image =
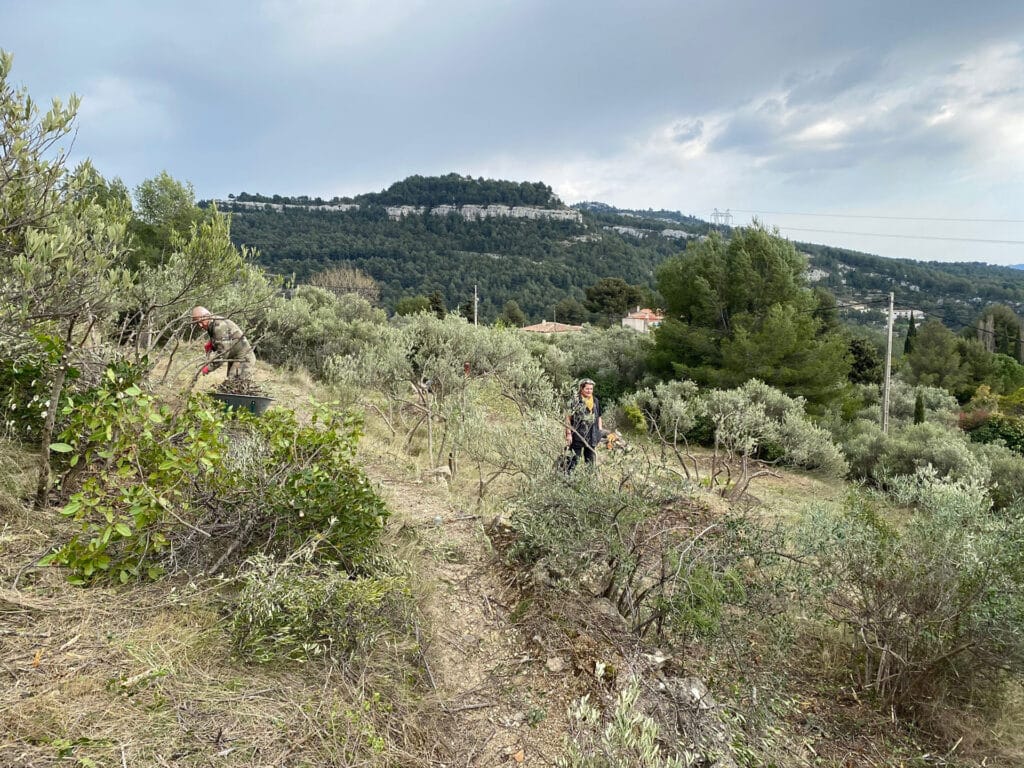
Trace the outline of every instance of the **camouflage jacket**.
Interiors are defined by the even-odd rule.
[[[251,346],[239,326],[231,320],[224,318],[216,317],[211,319],[206,330],[213,347],[214,356],[207,365],[211,371],[224,363],[239,362],[255,363],[255,356]]]

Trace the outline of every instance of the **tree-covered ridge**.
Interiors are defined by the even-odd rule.
[[[932,312],[943,317],[948,325],[971,325],[982,308],[992,303],[1006,303],[1019,312],[1024,310],[1024,271],[1011,267],[990,265],[979,262],[925,262],[902,258],[890,258],[833,246],[793,241],[796,248],[808,256],[808,268],[829,273],[818,282],[841,299],[862,299],[874,294],[894,292],[897,305]],[[730,234],[731,227],[716,227],[706,221],[674,211],[621,209],[601,202],[583,202],[572,207],[592,214],[595,220],[607,225],[620,225],[654,232],[676,223],[682,229],[699,234],[706,234],[715,229]]]
[[[708,234],[714,227],[707,221],[675,211],[646,209],[647,210],[623,209],[601,202],[585,201],[573,205],[572,208],[589,213],[595,220],[609,224],[628,226],[654,231],[676,227],[694,234]]]
[[[892,291],[897,304],[936,314],[951,326],[970,326],[982,308],[993,303],[1007,304],[1018,312],[1024,310],[1024,273],[1011,267],[997,266],[976,262],[921,262],[908,259],[893,259],[825,245],[797,243],[797,247],[808,255],[811,266],[829,273],[821,282],[840,298],[853,298]]]
[[[583,302],[585,288],[605,277],[619,277],[631,284],[653,288],[655,266],[682,249],[682,244],[658,238],[637,242],[605,230],[586,218],[582,224],[562,221],[495,218],[470,222],[459,216],[412,215],[391,221],[383,207],[374,205],[343,213],[296,209],[234,213],[232,221],[233,241],[259,247],[261,264],[270,270],[303,282],[329,267],[349,263],[371,276],[381,285],[381,302],[392,309],[403,296],[439,292],[448,308],[457,307],[472,298],[475,285],[480,298],[479,316],[488,322],[498,317],[507,301],[515,300],[530,319],[552,319],[555,305],[569,297]]]
[[[305,206],[348,203],[356,203],[361,205],[434,207],[440,205],[493,205],[526,206],[555,209],[565,207],[549,186],[541,182],[523,182],[478,178],[450,173],[443,176],[433,177],[414,175],[394,183],[381,192],[360,194],[354,197],[333,197],[327,201],[320,197],[252,194],[245,192],[228,196],[233,201]]]
[[[450,173],[439,177],[429,177],[414,175],[395,183],[379,193],[368,193],[356,196],[355,201],[363,204],[388,206],[405,205],[433,207],[439,205],[478,205],[501,204],[512,206],[528,206],[550,208],[562,208],[562,203],[554,194],[551,187],[541,182],[515,182],[471,177]]]
[[[584,299],[584,289],[604,277],[619,277],[632,284],[653,287],[656,266],[714,230],[727,236],[733,231],[675,211],[622,209],[599,202],[585,202],[572,206],[583,214],[583,223],[497,219],[464,221],[452,216],[412,216],[390,222],[384,206],[497,205],[560,206],[547,184],[488,180],[450,174],[440,177],[411,176],[381,192],[334,199],[238,194],[232,200],[300,206],[283,212],[242,210],[233,214],[233,241],[259,247],[263,266],[301,281],[342,262],[359,268],[380,282],[382,304],[393,309],[401,297],[439,292],[448,307],[457,307],[469,299],[476,284],[481,300],[481,317],[492,321],[508,301],[516,301],[532,320],[550,319],[559,301]],[[793,241],[798,251],[806,254],[815,285],[828,289],[844,304],[884,298],[893,290],[898,308],[914,309],[940,318],[955,331],[973,324],[986,305],[1002,303],[1019,312],[1024,311],[1024,271],[975,263],[939,263],[887,258],[841,248]],[[302,207],[358,203],[359,211],[318,211]],[[844,312],[847,318],[860,322],[881,322],[881,313]]]

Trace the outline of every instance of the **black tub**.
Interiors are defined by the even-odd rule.
[[[225,404],[229,410],[237,410],[235,409],[247,410],[255,415],[262,415],[273,401],[270,397],[251,395],[246,395],[219,393],[214,392],[209,394],[215,399]]]

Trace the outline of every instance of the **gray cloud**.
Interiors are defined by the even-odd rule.
[[[379,188],[410,173],[464,172],[478,175],[491,168],[513,178],[538,178],[634,203],[699,208],[702,193],[707,211],[751,190],[800,190],[812,208],[822,200],[857,202],[915,177],[937,190],[935,174],[983,180],[987,187],[940,187],[958,200],[1003,199],[988,192],[1014,183],[1024,166],[1015,136],[1024,136],[1020,54],[1009,48],[1024,32],[1024,4],[1003,0],[970,5],[959,0],[841,3],[747,0],[639,0],[627,6],[607,0],[550,3],[543,0],[431,0],[283,0],[125,4],[116,0],[27,2],[0,0],[0,28],[16,30],[14,75],[40,102],[75,91],[86,96],[74,151],[94,158],[101,171],[134,185],[164,169],[193,183],[203,197],[240,191],[330,195]],[[1002,169],[990,161],[990,146],[1000,153]]]

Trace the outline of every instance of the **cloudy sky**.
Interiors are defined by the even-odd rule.
[[[1012,264],[1024,263],[1024,4],[1016,0],[858,0],[630,0],[229,0],[141,2],[102,0],[0,0],[0,46],[15,55],[12,79],[42,102],[74,93],[83,97],[73,155],[91,158],[103,175],[120,177],[131,187],[163,170],[194,185],[200,199],[240,192],[331,197],[378,190],[410,174],[456,173],[549,183],[566,203],[595,199],[623,207],[672,209],[707,219],[728,208],[736,225],[757,217],[794,239],[835,244],[890,256]]]

